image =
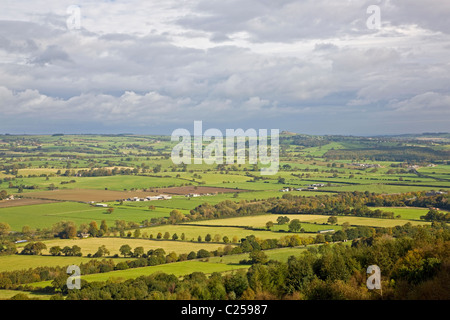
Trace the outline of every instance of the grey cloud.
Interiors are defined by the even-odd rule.
[[[379,1],[385,30],[371,31],[365,26],[366,10],[371,1],[337,3],[323,0],[311,1],[201,1],[179,4],[182,14],[176,15],[171,11],[170,18],[165,19],[163,7],[158,21],[166,23],[164,30],[143,32],[136,30],[119,32],[105,25],[98,29],[86,23],[82,30],[71,31],[64,27],[65,15],[48,14],[48,22],[39,20],[34,22],[0,21],[0,52],[4,60],[0,66],[0,125],[11,126],[11,118],[34,119],[39,117],[65,123],[96,124],[101,127],[113,124],[119,128],[152,125],[170,127],[200,119],[223,124],[237,123],[255,126],[259,123],[283,128],[286,124],[310,129],[352,131],[351,123],[359,118],[358,131],[369,125],[376,131],[376,121],[384,121],[383,114],[389,114],[393,128],[396,121],[405,128],[403,113],[414,113],[414,121],[418,121],[423,113],[442,122],[439,112],[443,112],[448,103],[450,76],[448,61],[449,37],[444,33],[437,34],[408,27],[419,16],[423,21],[419,25],[434,31],[446,26],[428,20],[438,13],[430,9],[420,16],[418,1],[404,12],[399,9],[408,5],[404,2]],[[142,7],[124,9],[126,3],[120,2],[120,7],[110,11],[112,24],[144,17]],[[95,20],[95,12],[105,8],[105,4],[100,8],[91,5],[90,20]],[[170,2],[167,10],[175,10],[176,2]],[[147,21],[136,21],[137,26],[146,25]],[[47,19],[43,13],[38,19]],[[29,120],[34,127],[39,125]]]

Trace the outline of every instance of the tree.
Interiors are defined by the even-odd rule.
[[[301,224],[299,219],[293,219],[289,224],[289,231],[293,232],[297,232],[300,231],[301,227]]]
[[[30,243],[25,246],[21,253],[21,254],[28,255],[40,255],[42,250],[47,249],[47,247],[44,243],[40,242],[35,242],[37,243]]]
[[[33,232],[33,230],[28,226],[23,226],[22,229],[22,234],[25,236],[30,236]]]
[[[269,230],[273,227],[274,223],[272,221],[268,221],[266,224],[266,229]]]
[[[136,229],[134,232],[134,238],[139,238],[141,234],[140,229]]]
[[[162,233],[160,232],[158,232],[157,237],[157,239],[161,239],[162,237]]]
[[[197,242],[202,242],[202,237],[200,236],[198,236],[197,240],[199,241]]]
[[[52,246],[54,247],[51,247],[49,251],[51,255],[56,256],[62,255],[61,254],[61,249],[62,251],[61,247],[57,246]]]
[[[131,247],[127,244],[125,244],[121,246],[119,250],[121,254],[125,257],[127,256],[131,256]]]
[[[96,237],[98,235],[99,229],[96,221],[93,221],[89,223],[89,227],[88,232],[92,235],[90,236]]]
[[[313,242],[318,243],[324,243],[325,241],[325,236],[322,234],[317,234],[315,238],[315,241]]]
[[[178,236],[175,232],[172,236],[173,241],[174,240],[177,240],[178,238]]]
[[[207,258],[211,256],[211,253],[208,251],[204,249],[200,249],[197,253],[197,258]]]
[[[281,225],[288,223],[289,223],[290,219],[286,216],[280,216],[277,218],[277,222],[280,226]]]
[[[211,235],[209,234],[208,233],[205,237],[205,241],[208,242],[210,242],[212,239]]]
[[[252,264],[260,263],[263,264],[267,263],[268,259],[267,255],[261,250],[253,250],[249,255],[251,265]]]
[[[337,217],[333,216],[330,216],[327,221],[329,224],[333,224],[333,225],[337,224],[338,220]]]
[[[166,241],[167,240],[170,238],[170,233],[169,232],[165,232],[163,237]]]
[[[197,255],[194,251],[192,251],[188,254],[187,259],[190,260],[194,259],[198,256]]]
[[[104,246],[106,245],[103,245],[99,247],[97,251],[93,256],[94,257],[102,257],[110,254],[110,251]]]
[[[180,211],[176,209],[175,209],[170,212],[169,221],[171,223],[175,223],[183,221],[184,217],[185,217],[184,214]]]
[[[109,214],[112,214],[114,210],[114,208],[109,208],[105,211]]]
[[[103,233],[104,234],[108,233],[108,228],[107,224],[105,220],[102,220],[101,224],[100,229]]]
[[[7,198],[8,196],[8,194],[6,190],[1,190],[0,193],[0,200],[3,200]]]
[[[8,223],[0,222],[0,236],[9,234],[10,230],[11,229],[9,224]]]
[[[176,262],[178,259],[178,257],[176,253],[174,252],[169,253],[166,257],[166,263]]]
[[[135,257],[141,257],[144,253],[144,249],[141,245],[140,247],[136,247],[134,250],[133,255]]]
[[[343,230],[339,230],[335,232],[332,237],[333,239],[333,241],[343,241],[347,239],[347,235],[345,231]]]
[[[61,221],[52,226],[52,230],[55,234],[58,237],[62,239],[68,239],[75,238],[77,234],[77,229],[75,223],[71,221]]]

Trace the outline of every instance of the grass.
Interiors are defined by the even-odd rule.
[[[419,220],[420,215],[426,214],[427,209],[417,208],[391,208],[382,207],[378,208],[385,211],[393,211],[397,216],[397,213],[402,215],[402,219],[387,219],[360,217],[348,216],[337,216],[338,222],[338,226],[332,226],[327,223],[327,221],[330,216],[326,215],[301,214],[281,215],[270,214],[254,216],[222,219],[211,220],[199,222],[203,225],[212,226],[216,225],[241,226],[250,226],[260,228],[265,228],[266,222],[271,221],[275,223],[274,232],[283,228],[288,229],[287,225],[278,226],[276,223],[276,219],[280,216],[287,216],[290,220],[297,219],[303,222],[302,226],[305,230],[314,232],[319,230],[332,228],[336,230],[340,229],[343,222],[348,222],[352,225],[365,225],[377,227],[391,227],[399,225],[403,225],[410,222],[414,225],[418,225],[431,224],[427,222]],[[184,225],[188,225],[191,223],[187,223]]]
[[[53,246],[60,246],[62,249],[65,245],[71,247],[75,245],[79,246],[83,255],[94,254],[100,246],[104,245],[110,251],[110,255],[120,254],[119,248],[123,245],[128,244],[133,250],[137,247],[143,247],[145,252],[151,249],[163,248],[167,253],[174,252],[178,254],[187,253],[194,251],[196,252],[201,249],[205,249],[212,252],[220,247],[224,247],[224,244],[210,243],[203,243],[179,241],[167,240],[168,241],[160,240],[137,239],[131,238],[104,237],[102,238],[70,239],[59,239],[43,241],[47,247],[47,250],[42,251],[43,254],[47,254],[49,249]]]
[[[114,213],[108,214],[104,208],[93,207],[87,204],[74,202],[56,202],[58,203],[43,204],[15,207],[0,208],[0,220],[9,224],[12,230],[17,231],[21,231],[23,226],[27,225],[32,228],[36,229],[48,228],[60,221],[72,221],[77,225],[84,223],[88,224],[92,221],[96,221],[99,226],[103,219],[107,222],[108,226],[113,226],[116,220],[120,220],[131,221],[139,223],[147,219],[169,216],[171,208],[157,208],[154,210],[147,209],[150,204],[148,201],[146,207],[136,207],[123,205],[121,206],[114,206]]]
[[[82,257],[49,256],[47,255],[11,255],[7,256],[0,256],[0,272],[6,271],[21,270],[26,270],[30,268],[34,268],[42,266],[53,267],[61,267],[71,265],[77,265],[88,262],[89,260],[93,260],[92,258]],[[116,263],[122,260],[124,258],[119,258],[117,259],[113,259]]]
[[[106,273],[101,273],[81,276],[81,278],[89,282],[96,281],[106,281],[111,280],[122,281],[136,278],[140,276],[147,276],[159,272],[163,272],[168,274],[172,274],[178,277],[190,274],[194,272],[202,272],[206,274],[210,274],[214,272],[223,272],[248,268],[248,266],[240,265],[232,265],[217,263],[204,262],[196,260],[185,261],[166,264],[154,266],[114,271]],[[51,281],[45,281],[29,284],[34,287],[45,287],[51,285]]]
[[[0,220],[9,224],[12,230],[16,231],[20,231],[25,224],[33,228],[43,228],[50,227],[54,224],[62,220],[72,220],[77,223],[86,222],[88,223],[93,220],[94,220],[93,215],[101,215],[106,209],[96,208],[92,207],[86,204],[71,202],[57,202],[59,203],[41,204],[16,207],[0,208]]]
[[[25,294],[29,299],[48,300],[49,300],[52,295],[50,294],[42,294],[34,293],[26,291],[12,290],[0,290],[0,300],[8,300],[18,294]]]
[[[52,177],[47,180],[45,177],[21,178],[17,178],[15,183],[18,185],[37,185],[41,191],[52,184],[61,189],[90,189],[105,190],[106,187],[109,190],[123,191],[124,189],[129,190],[133,188],[138,189],[155,188],[184,185],[187,181],[175,178],[164,177],[164,178],[146,176],[126,175],[118,175],[114,176],[86,177]],[[74,180],[77,182],[61,185],[61,181],[69,181]],[[7,188],[8,184],[4,182],[0,187],[1,188]]]
[[[265,250],[264,252],[268,257],[269,260],[275,260],[279,261],[286,262],[290,256],[297,256],[302,254],[306,249],[305,247],[295,247],[293,248],[281,248],[269,250]],[[212,263],[234,264],[238,264],[240,260],[249,259],[249,255],[247,252],[242,254],[230,255],[226,255],[222,257],[215,257],[209,258],[209,262]]]
[[[263,239],[271,239],[280,238],[286,235],[285,233],[272,232],[268,231],[250,230],[238,227],[216,226],[202,226],[186,224],[181,225],[168,225],[141,229],[142,232],[146,231],[149,235],[152,234],[155,238],[158,232],[164,234],[167,230],[172,236],[175,232],[179,237],[183,232],[185,235],[187,240],[197,241],[198,237],[201,236],[203,241],[208,233],[213,237],[218,234],[221,240],[226,235],[231,241],[235,236],[239,240],[246,237],[246,236],[253,235],[258,238]],[[308,234],[298,234],[301,236],[311,236]],[[220,225],[220,220],[216,220]],[[197,223],[202,224],[204,221]]]
[[[426,215],[429,209],[427,208],[402,207],[392,207],[394,208],[386,207],[376,207],[370,209],[376,210],[374,209],[379,209],[386,212],[394,212],[394,216],[400,215],[402,220],[403,219],[413,220],[424,221],[419,219],[421,216]]]

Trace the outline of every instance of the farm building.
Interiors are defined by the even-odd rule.
[[[163,200],[168,200],[172,199],[172,196],[166,195],[160,195],[156,196],[148,196],[144,198],[135,197],[126,199],[125,201],[146,201]]]
[[[333,232],[336,230],[332,229],[327,229],[325,230],[319,230],[318,232],[319,234]]]
[[[200,194],[194,193],[189,193],[191,194],[187,194],[186,197],[200,197]]]
[[[108,205],[106,204],[98,203],[94,205],[97,207],[108,207]]]

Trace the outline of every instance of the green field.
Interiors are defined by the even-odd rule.
[[[8,300],[15,296],[19,294],[23,294],[29,298],[27,299],[48,300],[49,300],[52,295],[50,294],[39,294],[26,291],[14,290],[0,290],[0,300]]]
[[[190,274],[194,272],[202,272],[206,274],[210,274],[214,272],[223,272],[247,268],[249,266],[241,265],[237,265],[218,263],[213,263],[198,261],[181,261],[183,262],[178,262],[154,266],[115,271],[104,273],[85,275],[86,276],[81,275],[81,278],[89,282],[96,281],[104,281],[111,280],[122,281],[128,279],[132,279],[141,276],[150,275],[157,272],[163,272],[169,274],[173,274],[179,277]],[[30,284],[33,287],[45,287],[51,285],[51,281],[46,281],[44,282],[38,282]]]
[[[113,226],[116,220],[122,220],[131,221],[139,223],[147,219],[168,216],[171,210],[170,208],[158,208],[154,210],[148,210],[148,202],[146,207],[123,206],[117,206],[112,214],[108,214],[104,208],[93,207],[87,204],[74,202],[61,202],[54,203],[15,207],[0,208],[0,219],[10,225],[12,230],[21,231],[24,224],[36,229],[51,228],[54,223],[61,221],[72,221],[79,225],[83,223],[89,224],[92,221],[96,221],[100,225],[101,221],[105,219],[109,226]]]
[[[8,256],[0,256],[0,272],[6,271],[21,270],[28,270],[29,268],[33,268],[41,266],[54,267],[60,266],[77,265],[88,262],[94,258],[81,257],[59,256],[37,255],[10,255]],[[112,260],[116,263],[120,262],[122,258],[117,258]],[[99,258],[100,261],[103,258]]]
[[[258,238],[263,239],[270,239],[279,238],[286,235],[286,233],[254,230],[248,230],[244,228],[221,226],[202,226],[185,224],[181,225],[168,225],[141,229],[142,232],[146,232],[150,235],[151,234],[155,237],[160,232],[163,234],[168,231],[172,236],[175,232],[179,237],[183,232],[185,235],[187,240],[197,241],[198,237],[202,236],[202,242],[209,233],[213,239],[215,235],[219,235],[220,240],[226,235],[231,241],[235,237],[239,240],[246,237],[246,236],[253,235]],[[298,235],[306,237],[310,236],[310,234],[305,233]],[[219,225],[223,219],[217,220]]]
[[[340,230],[342,223],[347,222],[351,225],[367,225],[377,227],[390,227],[398,225],[403,225],[410,222],[414,225],[421,224],[430,224],[420,219],[420,216],[426,214],[428,210],[421,208],[399,208],[379,207],[378,209],[388,212],[393,212],[402,216],[401,219],[386,219],[348,216],[337,216],[339,226],[330,226],[327,222],[329,215],[294,214],[281,216],[287,216],[290,220],[297,219],[305,223],[301,226],[308,232],[316,232],[320,230],[328,229],[332,228],[336,230]],[[265,228],[268,221],[271,221],[276,225],[271,229],[275,231],[288,229],[288,225],[277,225],[276,219],[281,215],[269,214],[263,215],[253,216],[202,221],[201,224],[207,226],[245,226],[257,228]],[[194,223],[185,223],[188,225]]]
[[[192,251],[196,252],[201,249],[205,249],[212,251],[224,246],[224,244],[208,243],[203,243],[167,240],[169,241],[159,240],[139,239],[129,238],[109,237],[95,238],[91,237],[86,239],[60,239],[41,241],[47,246],[48,250],[53,246],[59,246],[62,248],[65,246],[71,246],[76,245],[80,247],[83,255],[93,254],[97,251],[99,247],[103,245],[110,251],[110,255],[120,254],[119,248],[123,245],[128,244],[133,249],[137,247],[143,247],[145,252],[151,249],[163,248],[167,253],[174,252],[178,254],[185,253]],[[43,254],[48,253],[44,249]]]

